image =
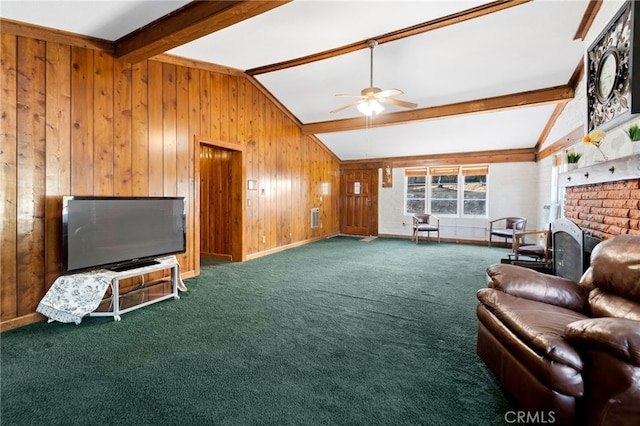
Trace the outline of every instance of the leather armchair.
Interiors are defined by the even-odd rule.
[[[592,251],[591,266],[578,283],[567,279],[508,264],[491,265],[488,269],[489,286],[477,292],[478,335],[476,351],[518,407],[524,411],[553,413],[557,424],[615,425],[640,425],[640,236],[624,235],[602,242]]]

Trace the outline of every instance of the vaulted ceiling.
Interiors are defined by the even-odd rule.
[[[112,48],[116,57],[131,62],[159,56],[211,63],[233,73],[246,73],[274,96],[307,133],[313,134],[342,160],[356,160],[453,154],[499,150],[514,151],[538,149],[562,105],[573,98],[585,51],[584,36],[600,4],[586,0],[491,1],[340,1],[318,0],[275,1],[209,1],[203,2],[136,0],[122,1],[1,1],[0,12],[6,23],[22,22],[91,37]],[[417,103],[415,110],[386,104],[383,113],[367,121],[354,106],[336,113],[329,112],[355,99],[334,96],[338,94],[357,94],[369,85],[371,52],[373,56],[373,84],[377,87],[404,91],[395,98]],[[372,39],[379,41],[372,53],[366,43]]]

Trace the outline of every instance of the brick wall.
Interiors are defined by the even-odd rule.
[[[623,234],[640,235],[640,179],[578,186],[566,188],[564,216],[576,223],[585,231],[600,239],[606,239]]]

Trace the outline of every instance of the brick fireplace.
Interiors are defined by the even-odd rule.
[[[640,235],[640,155],[633,155],[564,173],[560,175],[560,185],[566,187],[564,211],[564,216],[577,224],[586,234],[602,240],[625,234]]]

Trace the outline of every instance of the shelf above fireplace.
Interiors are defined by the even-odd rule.
[[[595,164],[570,171],[559,174],[559,187],[569,187],[634,179],[640,178],[640,153],[608,161]]]

